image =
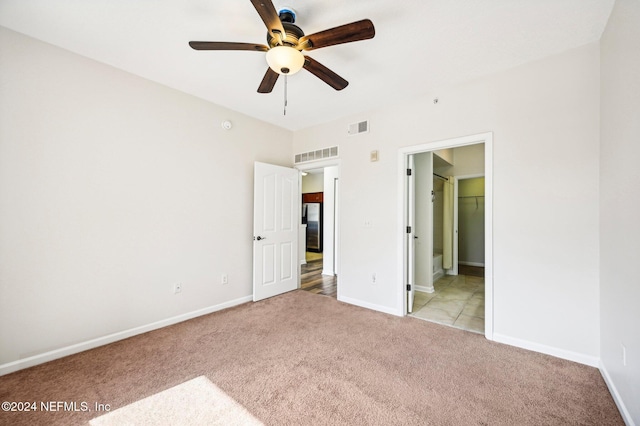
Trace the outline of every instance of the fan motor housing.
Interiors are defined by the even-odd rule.
[[[290,46],[295,47],[298,45],[298,41],[304,34],[303,30],[296,25],[292,23],[288,22],[282,22],[286,37],[282,40],[284,44]],[[267,32],[267,42],[270,48],[272,48],[278,45],[278,39],[271,36],[271,34]]]

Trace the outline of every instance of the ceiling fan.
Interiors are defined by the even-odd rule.
[[[235,42],[190,41],[189,45],[196,50],[244,50],[262,52],[266,52],[266,58],[269,66],[258,88],[258,93],[270,93],[275,85],[279,75],[291,75],[303,68],[310,72],[335,89],[342,90],[349,84],[345,79],[310,57],[301,52],[334,45],[374,38],[375,30],[372,21],[368,19],[361,20],[309,35],[305,35],[303,31],[295,24],[295,11],[289,8],[282,8],[277,12],[271,0],[251,0],[252,4],[267,27],[267,45]]]

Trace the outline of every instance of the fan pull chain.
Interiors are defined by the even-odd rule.
[[[288,78],[287,74],[284,74],[284,114],[282,115],[286,116],[287,100],[287,84]]]

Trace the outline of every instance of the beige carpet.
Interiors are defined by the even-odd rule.
[[[89,422],[91,426],[118,426],[127,425],[134,426],[138,425],[153,426],[180,425],[189,426],[201,425],[222,426],[259,426],[264,425],[241,406],[212,383],[204,376],[199,377],[96,418]]]
[[[86,401],[90,407],[97,403],[110,404],[113,411],[202,376],[266,425],[624,425],[598,369],[489,341],[480,335],[407,317],[401,318],[345,304],[329,298],[298,290],[280,296],[218,312],[15,373],[0,377],[0,401]],[[104,413],[76,411],[41,412],[27,413],[0,412],[0,425],[84,425]],[[208,411],[210,403],[195,403],[197,411]]]

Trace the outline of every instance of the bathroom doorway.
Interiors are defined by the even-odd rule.
[[[433,287],[423,288],[417,285],[412,308],[411,316],[425,320],[451,326],[465,330],[485,334],[484,242],[484,177],[448,176],[447,168],[434,166],[433,181],[433,189],[431,201],[433,207],[432,222],[433,252],[424,255],[432,255],[432,265]],[[477,162],[483,162],[483,153],[471,146],[473,150],[464,154],[460,151],[468,148],[454,148],[453,153],[458,155],[475,156]],[[416,259],[416,269],[421,265]],[[420,171],[416,169],[416,174],[420,176]],[[419,225],[416,232],[420,232]]]
[[[403,240],[404,263],[405,269],[403,277],[406,284],[405,313],[420,318],[485,334],[487,338],[492,339],[493,329],[493,294],[491,260],[492,256],[491,200],[492,188],[491,162],[492,150],[492,135],[488,133],[406,148],[401,153],[401,160],[405,166],[416,162],[415,172],[407,172],[403,205],[406,229]],[[460,240],[460,225],[467,233],[470,218],[476,224],[481,223],[481,230],[474,229],[475,233]],[[426,222],[420,219],[420,205],[426,205],[431,209]],[[468,182],[483,186],[481,193],[469,194]],[[431,157],[429,166],[420,167],[420,159]],[[427,271],[416,273],[422,264],[428,265]],[[476,199],[479,207],[473,212],[469,212],[467,206],[476,206]],[[481,260],[477,255],[478,244],[482,245]],[[470,253],[476,257],[467,258],[470,248],[477,250]],[[451,217],[448,231],[446,225],[447,217]],[[450,204],[449,213],[443,204]],[[463,194],[459,195],[461,181]],[[479,234],[483,235],[481,239],[474,238]],[[461,267],[464,274],[458,274]],[[484,175],[483,179],[473,180]],[[448,197],[443,196],[448,191]]]

